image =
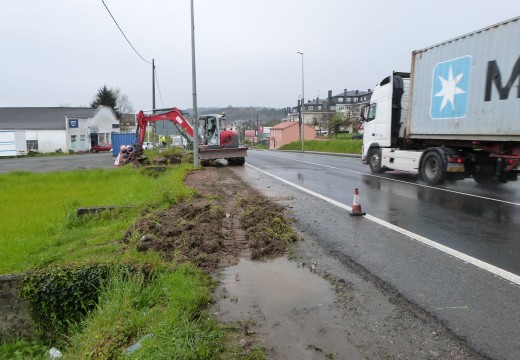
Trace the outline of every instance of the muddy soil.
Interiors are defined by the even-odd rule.
[[[230,167],[214,166],[190,173],[184,182],[198,192],[194,199],[142,220],[129,230],[127,238],[131,241],[133,230],[138,229],[140,234],[144,234],[139,241],[139,250],[157,250],[172,259],[193,261],[211,273],[220,283],[215,292],[215,303],[212,310],[219,320],[239,330],[234,339],[237,350],[235,358],[244,358],[256,348],[264,347],[268,359],[485,359],[433,317],[409,302],[370,274],[354,264],[347,266],[322,250],[317,239],[288,230],[290,214],[291,198],[285,194],[276,194],[279,202],[275,203],[240,179],[241,170]]]
[[[194,198],[183,202],[172,208],[145,216],[128,230],[125,236],[125,241],[130,242],[135,233],[141,234],[136,246],[139,251],[157,251],[169,260],[181,262],[190,261],[210,272],[214,273],[223,268],[237,263],[241,257],[257,259],[284,255],[287,244],[297,240],[296,236],[283,216],[283,207],[270,201],[248,186],[226,168],[217,165],[198,171],[194,171],[188,174],[184,184],[196,190]]]

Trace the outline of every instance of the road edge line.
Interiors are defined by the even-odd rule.
[[[486,271],[490,273],[514,284],[520,286],[520,276],[512,273],[488,263],[454,249],[402,228],[371,215],[367,214],[364,218],[406,236],[422,244],[435,249],[458,259],[462,261],[473,265],[478,268]],[[249,167],[308,194],[314,196],[331,204],[351,212],[352,208],[344,204],[296,184],[249,164],[245,164]]]

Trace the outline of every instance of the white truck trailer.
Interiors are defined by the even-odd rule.
[[[418,174],[428,184],[435,185],[450,179],[457,180],[471,177],[480,184],[496,181],[502,182],[517,180],[520,160],[520,16],[512,19],[412,53],[412,67],[410,73],[396,72],[381,81],[374,91],[367,109],[364,127],[362,161],[370,166],[372,173],[381,173],[388,170],[404,171]]]
[[[28,155],[27,146],[25,132],[23,131],[4,130],[0,130],[0,157],[15,156]]]

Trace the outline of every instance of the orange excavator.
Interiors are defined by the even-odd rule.
[[[225,114],[220,115],[203,115],[198,117],[197,132],[199,142],[199,156],[202,165],[207,165],[211,160],[222,159],[226,159],[229,165],[244,165],[247,154],[247,147],[239,145],[239,136],[236,131],[226,128],[226,123]],[[147,125],[152,122],[163,121],[170,121],[178,129],[180,133],[189,143],[193,143],[195,134],[194,127],[183,115],[180,109],[174,107],[170,110],[161,114],[145,115],[143,111],[140,111],[137,117],[138,129],[138,141],[136,154],[142,154]]]

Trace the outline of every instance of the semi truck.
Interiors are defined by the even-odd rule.
[[[421,50],[412,51],[411,72],[394,72],[377,85],[365,110],[362,155],[362,163],[369,165],[372,173],[377,174],[392,170],[418,174],[428,185],[437,185],[449,180],[472,178],[479,184],[517,180],[520,160],[520,16]]]

